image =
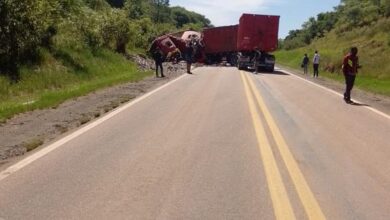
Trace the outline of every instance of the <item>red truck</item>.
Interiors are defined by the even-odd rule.
[[[276,50],[278,46],[278,42],[279,16],[248,14],[243,14],[240,19],[238,28],[237,39],[237,49],[238,53],[237,58],[237,65],[239,69],[253,68],[254,70],[263,69],[273,72],[275,63],[275,57],[268,53]]]
[[[175,42],[171,39],[175,37],[173,37],[169,35],[164,35],[157,38],[153,41],[149,50],[150,52],[154,51],[156,47],[159,47],[165,56],[170,53],[171,53],[177,49],[179,47],[174,43]]]
[[[249,68],[257,70],[264,69],[273,72],[275,63],[275,57],[269,53],[276,50],[278,46],[278,42],[279,16],[248,14],[243,14],[240,18],[238,25],[227,26],[208,28],[204,29],[202,33],[191,31],[180,32],[170,35],[165,35],[158,38],[152,43],[151,51],[158,45],[167,57],[173,54],[183,54],[186,49],[186,38],[196,36],[197,42],[195,49],[196,53],[193,59],[199,62],[205,62],[208,64],[219,63],[224,60],[240,69],[245,69]]]
[[[203,40],[205,47],[204,52],[206,56],[206,64],[220,63],[224,58],[229,64],[235,65],[237,58],[237,41],[238,25],[234,25],[232,26],[227,26],[208,28],[203,30]]]
[[[204,62],[203,50],[204,50],[202,41],[201,37],[201,33],[193,31],[182,31],[184,32],[179,32],[172,34],[168,34],[161,36],[157,38],[153,41],[149,50],[152,54],[157,47],[162,51],[165,61],[177,61],[183,58],[186,47],[187,42],[192,39],[196,43],[192,45],[194,53],[193,56],[193,60],[197,62]]]

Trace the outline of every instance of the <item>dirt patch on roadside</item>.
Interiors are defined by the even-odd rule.
[[[364,91],[358,88],[354,88],[351,95],[353,100],[354,99],[359,101],[358,105],[365,106],[369,106],[374,108],[390,116],[390,97],[385,96]],[[310,81],[328,88],[333,90],[341,94],[343,94],[345,90],[345,86],[343,83],[339,82],[329,79],[321,77],[317,78],[312,78],[310,74],[305,76],[301,71],[286,67],[282,66],[281,67],[296,75],[306,79]],[[357,76],[356,80],[359,80],[359,76]],[[341,97],[340,96],[340,101],[343,101]]]
[[[56,139],[68,132],[101,116],[123,104],[159,86],[168,82],[185,73],[186,68],[185,63],[174,64],[168,63],[164,63],[165,78],[148,77],[141,81],[133,83],[128,83],[100,90],[89,94],[85,96],[69,100],[54,108],[49,109],[37,110],[17,115],[3,123],[0,124],[0,166],[10,161],[15,157],[23,155],[27,152]],[[137,56],[127,57],[137,63],[140,69],[146,71],[154,69],[154,61]]]

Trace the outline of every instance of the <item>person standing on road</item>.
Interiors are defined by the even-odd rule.
[[[304,57],[302,63],[302,67],[304,71],[304,74],[308,74],[308,69],[309,59],[307,54],[304,54]]]
[[[165,77],[165,75],[163,73],[163,65],[162,65],[164,60],[164,56],[163,53],[159,47],[157,46],[153,52],[153,58],[155,62],[156,73],[156,77],[159,77],[158,70],[160,67],[161,77]]]
[[[259,69],[259,65],[258,67],[262,54],[258,47],[255,47],[254,50],[254,73],[257,74],[258,74]]]
[[[188,41],[187,40],[186,45],[184,56],[185,60],[187,64],[187,72],[188,74],[192,74],[191,70],[191,66],[193,61],[193,51],[194,53],[193,45],[192,41]]]
[[[314,78],[318,78],[319,71],[320,55],[319,56],[318,51],[315,51],[315,53],[313,59],[313,76]]]
[[[351,91],[354,85],[355,80],[358,69],[362,66],[359,66],[358,56],[357,55],[358,51],[357,47],[352,47],[349,53],[344,57],[343,61],[342,70],[345,78],[346,90],[345,88],[344,98],[345,102],[349,104],[353,103],[351,100]]]

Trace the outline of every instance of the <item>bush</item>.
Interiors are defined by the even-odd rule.
[[[388,45],[390,48],[390,34],[388,34]]]
[[[158,35],[154,27],[152,20],[149,18],[142,18],[144,19],[136,20],[133,25],[136,29],[135,36],[136,34],[136,39],[134,43],[135,47],[140,48],[147,49],[151,45],[150,44]]]
[[[107,1],[103,0],[86,0],[87,5],[91,8],[95,10],[108,10],[110,7],[109,3]]]
[[[100,32],[102,22],[103,20],[102,16],[96,12],[90,9],[85,8],[83,11],[82,15],[78,16],[79,21],[78,26],[79,31],[82,33],[83,39],[86,45],[88,45],[93,51],[97,51],[103,44],[103,39],[101,35],[101,30]]]
[[[133,42],[137,31],[135,27],[131,21],[127,19],[126,11],[114,9],[104,15],[101,31],[101,35],[103,39],[104,45],[106,48],[113,49],[117,52],[125,54],[127,45],[131,39]]]
[[[23,1],[3,0],[0,3],[0,56],[0,72],[4,72],[9,73],[12,79],[17,80],[18,76],[18,66],[29,60],[34,60],[38,55],[38,49],[43,43],[47,43],[55,32],[53,26],[53,6],[50,1],[40,0],[27,0]]]
[[[301,38],[295,37],[297,38],[294,38],[290,40],[285,40],[283,43],[283,49],[288,50],[294,49],[306,46],[306,43],[305,43],[303,38]]]
[[[387,18],[388,17],[390,16],[390,0],[381,0],[381,4],[383,8],[384,12],[384,14]]]

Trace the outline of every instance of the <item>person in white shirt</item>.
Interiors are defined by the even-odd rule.
[[[318,51],[315,51],[315,53],[313,59],[313,77],[318,78],[319,69],[320,55],[319,56]]]

